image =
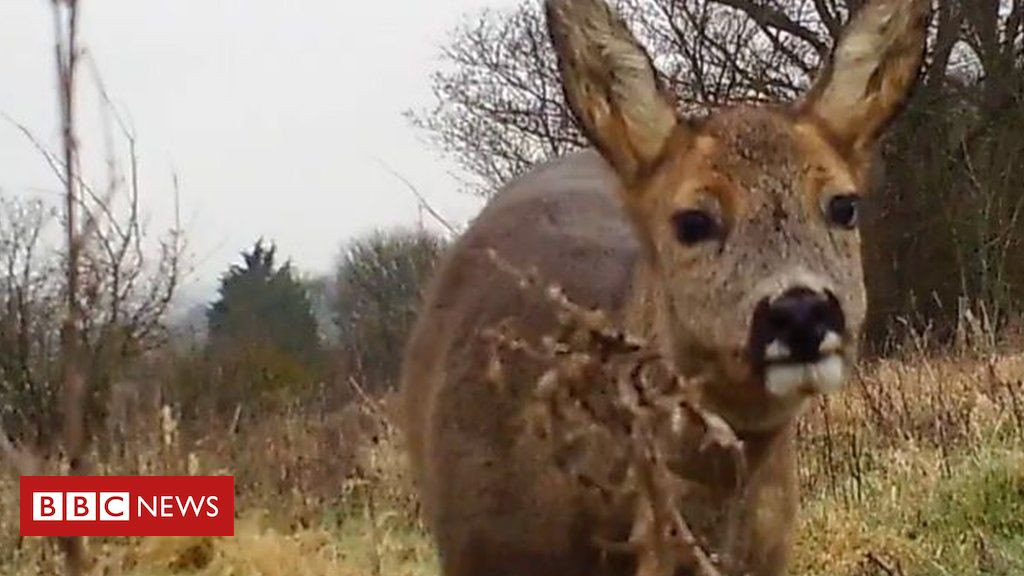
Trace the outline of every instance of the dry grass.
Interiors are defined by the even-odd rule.
[[[233,575],[364,576],[372,574],[386,574],[398,576],[418,576],[436,573],[427,541],[418,533],[389,530],[382,540],[373,539],[367,519],[358,517],[350,519],[339,529],[320,527],[285,532],[277,529],[260,513],[248,513],[236,522],[236,536],[228,538],[152,538],[101,543],[91,542],[90,547],[98,557],[92,574],[120,574],[128,576],[156,576],[186,574],[208,576]],[[8,561],[3,573],[18,576],[61,573],[63,560],[47,542],[40,540],[29,541],[17,557]]]
[[[805,489],[802,535],[798,543],[794,573],[812,575],[928,575],[1019,574],[1024,572],[1024,355],[961,353],[934,358],[911,346],[912,352],[900,361],[884,360],[866,368],[854,389],[821,405],[805,419],[801,432],[801,476]]]
[[[886,455],[887,474],[876,473],[870,477],[871,487],[861,506],[845,506],[827,498],[812,499],[805,507],[801,537],[798,543],[794,573],[810,575],[883,575],[887,574],[928,575],[1020,574],[1024,569],[1024,458],[1018,449],[989,447],[957,458],[948,465],[955,474],[948,476],[942,472],[940,453],[928,450],[894,450]]]
[[[792,571],[793,575],[864,576],[1019,575],[1024,571],[1024,355],[964,353],[932,357],[911,347],[901,360],[884,360],[865,366],[852,389],[812,409],[801,425],[801,477],[805,493],[801,530]],[[286,412],[260,421],[237,436],[221,434],[186,443],[166,420],[154,434],[133,436],[147,447],[106,465],[105,470],[141,469],[204,472],[229,471],[239,476],[239,518],[235,537],[210,539],[165,538],[92,540],[90,547],[97,558],[94,574],[155,575],[436,575],[432,549],[418,522],[396,432],[387,422],[387,403],[365,402],[360,411],[316,417]],[[59,573],[61,559],[48,540],[17,538],[15,482],[9,477],[0,484],[0,573],[18,576]]]

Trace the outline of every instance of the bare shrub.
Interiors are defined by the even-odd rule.
[[[401,231],[377,232],[349,243],[340,258],[336,271],[331,306],[338,335],[338,344],[351,372],[358,374],[369,385],[371,393],[388,390],[397,378],[401,360],[401,354],[421,303],[423,293],[446,246],[444,239],[423,231]]]

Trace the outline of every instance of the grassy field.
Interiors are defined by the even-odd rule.
[[[801,423],[801,479],[805,489],[799,534],[791,574],[811,576],[1024,575],[1024,355],[967,353],[937,357],[909,352],[900,360],[879,361],[865,367],[850,390],[815,407]],[[272,489],[270,481],[244,481],[236,537],[211,539],[163,538],[90,542],[97,574],[154,575],[372,575],[415,576],[436,574],[436,563],[427,537],[420,528],[394,429],[381,423],[368,438],[361,438],[349,479],[331,484],[329,473],[300,480],[290,490]],[[38,539],[17,540],[13,484],[8,480],[0,491],[3,536],[0,542],[0,573],[22,576],[60,572],[60,558],[52,543]],[[274,468],[251,451],[229,452],[188,452],[189,467],[229,469],[250,479],[256,467]],[[322,440],[321,435],[274,432],[292,441],[276,452],[305,452],[309,459],[288,465],[307,468],[326,449],[308,444]],[[383,418],[380,409],[371,406],[367,413]],[[332,420],[327,427],[345,427]]]

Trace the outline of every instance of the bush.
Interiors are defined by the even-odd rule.
[[[336,270],[336,287],[332,306],[340,345],[355,371],[362,374],[370,387],[375,390],[383,389],[395,381],[400,367],[402,350],[419,308],[423,291],[445,247],[444,239],[423,232],[396,231],[387,233],[377,232],[353,242],[344,249]]]

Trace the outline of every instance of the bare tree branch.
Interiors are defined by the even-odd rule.
[[[440,224],[445,228],[447,232],[453,236],[458,236],[458,230],[452,225],[436,210],[433,207],[416,187],[406,178],[395,170],[389,165],[379,158],[375,158],[378,164],[386,171],[401,182],[416,198],[421,208],[425,210]]]
[[[739,10],[748,15],[763,28],[775,29],[789,34],[802,40],[811,46],[817,52],[821,59],[828,57],[829,47],[814,33],[805,27],[798,24],[783,12],[775,8],[768,2],[760,2],[756,0],[715,0],[721,4]]]

